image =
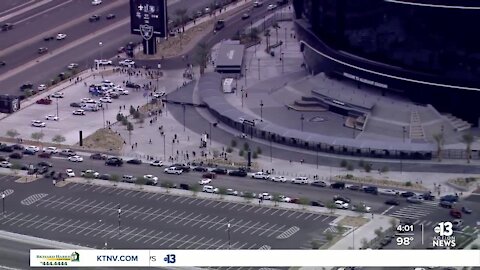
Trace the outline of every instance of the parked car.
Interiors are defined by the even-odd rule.
[[[293,184],[305,184],[305,185],[309,183],[309,181],[307,177],[296,177],[291,180],[292,185]]]
[[[123,160],[121,158],[117,157],[112,157],[108,158],[105,162],[105,165],[110,166],[117,166],[119,167],[123,165]]]
[[[228,171],[226,170],[228,169],[222,168],[216,168],[211,171],[212,172],[216,174],[226,175]]]
[[[351,199],[350,198],[338,195],[336,195],[333,197],[333,201],[342,201],[348,203],[352,202],[351,201]]]
[[[52,100],[47,98],[43,98],[38,100],[37,99],[36,104],[49,105],[52,103]]]
[[[399,195],[400,193],[399,191],[392,189],[378,189],[378,194],[394,196]]]
[[[234,190],[230,188],[229,188],[227,189],[226,190],[226,194],[229,195],[234,196],[238,196],[238,191]]]
[[[111,180],[112,178],[113,177],[109,174],[102,174],[98,176],[98,179],[105,180]]]
[[[312,201],[310,203],[311,206],[325,207],[325,204],[323,202],[316,200]]]
[[[128,164],[141,165],[143,163],[142,160],[138,159],[131,159],[125,162]]]
[[[287,178],[283,176],[271,176],[269,177],[271,181],[276,182],[280,182],[285,183],[287,180]]]
[[[89,169],[88,170],[84,170],[81,172],[81,176],[84,177],[89,177],[98,178],[99,174],[99,173],[93,170]]]
[[[326,187],[327,185],[324,181],[316,180],[317,181],[313,181],[311,184],[312,186],[321,187]]]
[[[74,110],[72,113],[73,115],[77,115],[81,116],[85,115],[85,110],[81,109],[76,109],[78,110]]]
[[[458,218],[458,219],[462,218],[462,212],[456,209],[451,209],[450,212],[450,216],[455,217],[453,218]]]
[[[334,200],[334,204],[336,208],[341,209],[347,209],[349,208],[349,204],[346,202],[339,200],[335,201]]]
[[[448,208],[450,209],[454,207],[455,203],[456,202],[445,201],[441,201],[440,200],[439,205],[444,208]]]
[[[56,148],[58,147],[49,146],[51,147],[47,147],[43,148],[43,152],[47,152],[52,154],[56,154],[60,151]]]
[[[174,164],[172,164],[171,167],[176,167],[174,168],[180,169],[184,172],[190,172],[191,169],[190,166],[186,165],[187,164],[176,163]]]
[[[243,170],[233,170],[227,173],[229,174],[227,175],[240,177],[245,177],[247,176],[247,172]]]
[[[83,162],[83,157],[76,155],[72,155],[74,156],[69,156],[68,159],[69,161],[74,162]]]
[[[197,182],[201,185],[206,185],[211,183],[212,179],[206,178],[204,178],[198,181],[200,182]]]
[[[472,214],[473,210],[467,207],[463,206],[461,209],[462,212],[466,214]]]
[[[52,154],[48,152],[43,152],[39,154],[38,153],[38,157],[43,158],[51,158]],[[23,153],[24,154],[31,155],[35,155],[35,152],[31,151],[32,150],[25,149]]]
[[[345,183],[343,182],[334,182],[336,183],[332,183],[330,186],[331,188],[336,189],[344,189],[345,187]]]
[[[246,20],[246,19],[250,18],[250,14],[248,13],[244,13],[241,18],[242,20]]]
[[[186,190],[190,190],[190,186],[191,185],[187,184],[182,183],[181,185],[180,183],[180,189]]]
[[[209,172],[202,174],[202,178],[207,178],[214,179],[216,178],[216,174],[213,172]]]
[[[116,17],[116,15],[112,13],[111,13],[107,15],[106,18],[108,20],[115,19]]]
[[[458,202],[459,198],[457,195],[446,195],[442,197],[441,196],[440,200],[443,201]]]
[[[350,185],[346,186],[347,189],[355,191],[358,191],[362,189],[362,186],[358,185]]]
[[[75,177],[75,173],[74,173],[73,169],[66,169],[65,174],[66,172],[67,177]]]
[[[405,191],[407,192],[403,192],[400,194],[401,196],[406,198],[411,197],[416,195],[415,193],[410,191]]]
[[[155,160],[151,162],[150,161],[150,166],[154,166],[159,167],[163,166],[163,162],[160,160]]]
[[[122,182],[131,183],[136,183],[137,179],[137,178],[131,175],[123,175],[121,180]]]
[[[264,172],[256,172],[251,175],[251,178],[256,179],[261,179],[266,180],[268,179],[270,175]]]
[[[414,195],[416,196],[411,196],[406,199],[406,201],[411,203],[418,204],[422,203],[423,202],[423,198],[420,196]]]
[[[266,192],[262,193],[261,192],[258,196],[259,199],[268,200],[272,200],[273,196]]]
[[[146,181],[146,184],[149,185],[157,185],[158,183],[158,177],[148,174],[143,176]]]
[[[199,166],[197,166],[193,168],[193,171],[200,172],[206,172],[209,170],[205,167]]]
[[[218,193],[218,188],[214,188],[214,187],[209,185],[205,185],[204,187],[203,185],[202,192],[211,193]]]
[[[90,154],[90,159],[97,160],[105,160],[109,157],[107,155],[99,153],[95,153],[91,155]]]
[[[425,200],[427,200],[431,201],[435,200],[435,196],[430,192],[425,192],[427,193],[424,193],[420,196]]]
[[[33,120],[32,122],[31,120],[31,125],[34,127],[42,127],[40,128],[46,127],[46,123],[42,121],[37,120]]]
[[[388,199],[390,200],[385,201],[385,204],[389,205],[398,206],[400,204],[398,200],[392,199]]]
[[[82,106],[81,103],[76,102],[72,102],[71,104],[70,102],[70,107],[79,108]]]
[[[10,162],[6,161],[1,161],[0,163],[0,167],[5,168],[11,168],[12,166],[12,164]]]
[[[131,82],[127,81],[125,85],[125,87],[129,88],[133,88],[138,89],[142,87],[138,84]]]
[[[11,153],[9,156],[10,159],[21,159],[23,158],[23,154],[18,152],[13,152],[15,153]]]
[[[175,167],[169,167],[164,169],[164,172],[168,174],[174,174],[179,175],[183,173],[183,170],[179,169],[178,169]]]
[[[14,151],[15,149],[14,150],[13,146],[5,145],[7,144],[2,144],[0,147],[0,151],[2,152],[6,152],[10,153]]]
[[[363,188],[364,192],[369,193],[376,195],[378,194],[378,188],[374,186],[367,186]]]
[[[59,155],[64,156],[68,156],[66,157],[76,155],[76,152],[70,149],[64,149],[60,151],[59,154]]]

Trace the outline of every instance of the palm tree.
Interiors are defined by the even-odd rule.
[[[60,144],[66,140],[66,138],[64,136],[60,135],[56,135],[52,138],[52,142],[59,144]]]
[[[278,44],[278,31],[280,27],[277,22],[275,22],[272,27],[275,28],[276,36],[276,44]]]
[[[438,161],[440,162],[442,159],[442,153],[444,142],[444,138],[443,133],[437,133],[439,134],[434,134],[433,137],[436,142],[437,146],[437,151]]]
[[[251,28],[250,32],[249,33],[249,37],[250,41],[257,41],[258,39],[259,32],[257,28]]]
[[[12,138],[13,139],[18,136],[20,135],[18,131],[15,129],[11,129],[7,131],[6,134],[8,136]]]
[[[264,35],[266,38],[266,48],[267,54],[270,50],[270,35],[271,37],[270,30],[268,29],[266,29],[264,33]]]
[[[180,27],[182,27],[182,32],[184,32],[184,26],[187,21],[187,9],[185,8],[180,8],[176,10],[175,9],[175,14],[177,17],[179,24]]]
[[[203,75],[204,73],[204,71],[207,66],[208,60],[210,56],[210,50],[208,46],[205,42],[202,42],[197,45],[197,47],[195,57],[196,62],[199,64],[200,68],[200,74]]]
[[[470,163],[471,157],[471,146],[475,139],[473,135],[470,133],[466,133],[465,135],[464,133],[461,140],[464,144],[465,142],[466,147],[467,163]]]

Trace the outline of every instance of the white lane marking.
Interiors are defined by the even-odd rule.
[[[158,238],[157,240],[150,244],[150,245],[154,245],[158,242],[167,238],[167,236],[171,235],[172,233],[170,232],[165,235],[163,235],[159,234],[162,236],[158,237]],[[159,246],[162,247],[164,246]]]
[[[203,222],[203,220],[207,219],[211,216],[209,215],[208,215],[203,218],[192,224],[191,227],[193,227],[197,225],[199,223]],[[199,216],[201,216],[200,214]]]
[[[56,224],[57,226],[51,229],[52,233],[53,232],[57,229],[64,225],[69,223],[69,222],[73,220],[69,219],[68,220],[62,223]],[[44,230],[46,229],[45,227]]]

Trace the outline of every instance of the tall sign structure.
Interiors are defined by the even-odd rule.
[[[156,54],[157,43],[156,38],[165,38],[167,35],[167,0],[130,0],[131,30],[131,34],[141,35],[143,39],[143,45],[144,53],[151,55]]]

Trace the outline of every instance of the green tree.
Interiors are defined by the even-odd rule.
[[[136,111],[136,110],[132,104],[129,109],[130,116],[131,115],[133,115]]]
[[[223,187],[219,187],[221,188],[218,188],[218,193],[222,199],[223,199],[226,194],[227,196],[227,189]]]
[[[119,175],[115,174],[113,174],[111,175],[109,180],[112,182],[114,187],[116,187],[117,186],[120,179]]]
[[[330,242],[331,241],[333,240],[334,236],[330,231],[327,231],[325,234],[325,236],[326,240]]]
[[[257,147],[256,152],[259,156],[260,155],[262,154],[262,150],[261,147]]]
[[[250,202],[251,200],[255,198],[254,194],[251,192],[246,192],[243,197],[244,197],[246,201]]]
[[[252,157],[253,159],[257,159],[258,157],[258,156],[257,152],[253,152]]]
[[[374,232],[379,239],[383,234],[383,228],[381,227],[376,229],[375,228]]]
[[[237,146],[237,141],[233,139],[231,141],[231,147],[234,148]]]
[[[436,143],[437,147],[437,151],[438,161],[440,162],[442,159],[442,155],[444,143],[444,137],[443,133],[437,133],[439,134],[434,134],[433,137]]]
[[[311,243],[311,245],[312,249],[316,250],[320,249],[321,245],[321,243],[320,242],[316,240],[312,240]]]
[[[143,176],[138,176],[135,182],[135,184],[141,189],[143,189],[144,185],[147,183],[147,179]]]
[[[395,229],[397,227],[397,223],[398,224],[396,219],[395,218],[391,218],[389,221],[390,225]]]
[[[60,135],[56,135],[52,138],[52,142],[59,144],[63,143],[66,139],[64,136]]]
[[[32,139],[38,141],[36,142],[40,142],[43,139],[44,135],[44,133],[42,132],[35,132],[31,134],[31,137]]]
[[[203,75],[205,70],[207,66],[208,61],[210,57],[210,49],[206,42],[202,42],[198,44],[195,51],[195,60],[200,67],[200,74]]]
[[[477,244],[472,244],[470,248],[473,250],[475,250],[479,249],[479,245]]]
[[[243,157],[244,155],[244,150],[239,150],[239,156]]]
[[[271,34],[269,29],[267,29],[264,31],[264,35],[266,39],[266,52],[269,53],[270,51],[270,38]]]
[[[227,153],[232,153],[233,151],[234,150],[230,147],[227,147],[226,150]]]
[[[361,245],[362,249],[366,249],[368,246],[368,240],[366,238],[362,238],[361,241]]]
[[[277,206],[279,202],[283,201],[281,199],[281,195],[277,193],[274,193],[272,196],[272,201],[274,202],[274,206]]]
[[[353,171],[354,169],[354,168],[353,164],[349,164],[351,163],[347,164],[346,169],[349,171]]]
[[[380,173],[387,173],[389,171],[389,167],[388,166],[384,166],[380,169]]]
[[[329,209],[331,213],[334,213],[337,208],[336,207],[334,203],[332,202],[327,202],[325,205],[327,209]]]
[[[166,189],[167,194],[168,193],[170,192],[170,188],[174,187],[173,186],[173,183],[170,181],[165,181],[161,182],[160,186]]]
[[[134,127],[132,123],[130,122],[128,122],[127,127],[127,129],[129,133],[129,144],[131,144],[131,136],[132,132],[134,129]]]
[[[243,146],[243,149],[246,151],[248,151],[250,148],[249,144],[247,143],[249,142],[245,142]]]
[[[337,233],[341,235],[342,234],[344,233],[346,228],[340,225],[337,225],[336,227]]]
[[[302,205],[302,207],[304,210],[309,203],[310,201],[308,198],[302,197],[298,200],[298,204]]]
[[[347,167],[348,163],[346,160],[341,160],[340,165],[343,169],[344,168]]]
[[[122,113],[118,113],[116,116],[116,120],[119,122],[122,122],[123,118],[124,120],[124,115]]]
[[[13,139],[20,135],[18,131],[15,129],[9,129],[11,130],[7,130],[6,134],[7,136],[12,138]]]
[[[177,17],[179,24],[182,29],[182,32],[184,32],[184,27],[187,21],[188,21],[188,17],[187,14],[188,10],[185,8],[179,8],[175,10],[175,14]]]
[[[466,145],[466,149],[467,163],[470,163],[471,159],[471,146],[475,139],[473,135],[470,133],[466,133],[468,134],[463,134],[462,137],[461,141]]]
[[[194,196],[197,196],[198,192],[201,190],[200,185],[196,184],[191,186],[190,185],[190,190],[193,192]]]
[[[365,171],[365,172],[369,173],[370,171],[371,173],[372,167],[371,163],[366,163],[366,165],[365,163],[363,167]]]
[[[121,121],[122,125],[126,126],[127,125],[128,125],[129,122],[127,118],[125,116],[124,119],[123,117]]]

